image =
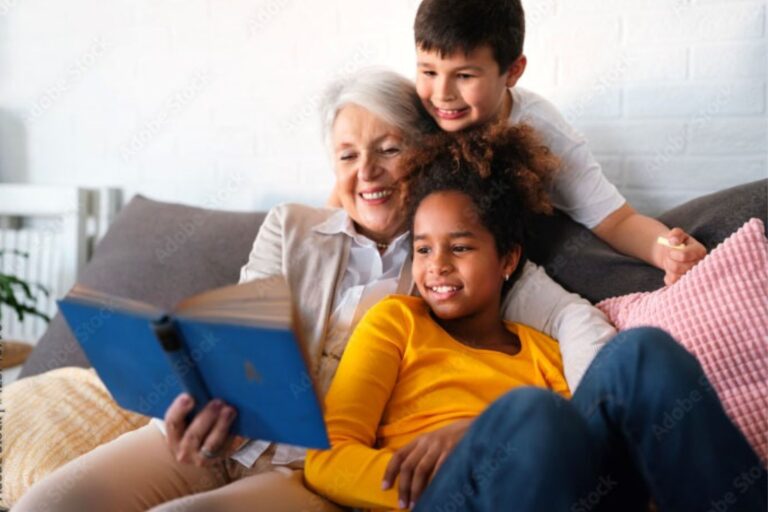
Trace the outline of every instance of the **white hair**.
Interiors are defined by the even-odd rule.
[[[338,113],[346,106],[352,104],[362,107],[401,131],[407,141],[412,141],[435,126],[422,105],[413,82],[395,72],[378,68],[369,68],[355,72],[353,76],[337,80],[326,89],[321,105],[322,132],[326,146],[330,149],[332,129]]]

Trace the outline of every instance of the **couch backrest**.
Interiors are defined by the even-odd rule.
[[[610,297],[641,291],[650,291],[663,287],[663,273],[658,269],[633,258],[618,253],[601,241],[587,229],[561,214],[540,218],[534,231],[538,236],[528,246],[531,259],[545,267],[547,273],[567,289],[576,292],[594,303]],[[761,218],[765,223],[768,210],[768,180],[760,180],[700,197],[670,210],[658,218],[669,227],[681,227],[711,250],[751,218]]]
[[[131,299],[141,300],[163,308],[170,308],[187,296],[213,288],[237,282],[240,268],[247,260],[253,241],[264,218],[265,213],[246,213],[221,211],[155,201],[141,196],[136,196],[126,205],[95,249],[93,256],[77,279],[79,283],[99,291]],[[90,366],[60,315],[56,315],[22,370],[20,378],[63,366]]]

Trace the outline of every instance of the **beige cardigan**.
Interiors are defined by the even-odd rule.
[[[298,313],[311,370],[320,394],[324,396],[336,371],[342,353],[326,353],[324,345],[337,287],[344,277],[350,249],[350,238],[342,233],[332,235],[321,233],[316,229],[331,216],[339,211],[335,209],[320,209],[298,204],[282,204],[270,210],[254,242],[248,261],[241,269],[240,282],[275,275],[285,275],[297,305]],[[397,293],[411,294],[412,282],[409,265],[401,274]]]
[[[270,210],[254,242],[248,261],[241,269],[240,282],[275,275],[285,275],[297,304],[303,337],[318,390],[323,397],[336,370],[341,353],[326,353],[324,343],[337,287],[344,276],[350,248],[350,238],[342,234],[329,235],[318,232],[316,228],[339,210],[320,209],[297,204],[282,204]],[[602,345],[616,333],[603,314],[584,299],[565,290],[545,274],[544,270],[529,262],[502,305],[505,320],[524,323],[551,336],[559,341],[567,379],[571,389],[575,389],[583,374]],[[415,293],[408,260],[400,278],[398,293]]]

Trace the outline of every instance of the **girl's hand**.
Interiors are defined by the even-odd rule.
[[[401,509],[412,508],[426,487],[455,446],[461,439],[473,421],[472,419],[457,421],[436,431],[421,435],[402,448],[395,452],[386,469],[382,483],[382,489],[389,489],[399,474],[399,505]]]
[[[193,464],[198,467],[210,466],[227,457],[240,447],[245,439],[239,436],[230,436],[228,432],[236,413],[234,408],[225,404],[220,400],[212,400],[197,414],[187,427],[185,417],[194,408],[194,401],[188,394],[182,393],[174,401],[168,409],[164,417],[168,444],[177,461],[182,463]]]
[[[683,248],[678,249],[658,244],[656,248],[660,255],[661,268],[665,271],[664,284],[669,286],[675,282],[702,259],[706,256],[707,252],[703,245],[680,228],[674,228],[665,236],[671,246],[684,245]]]

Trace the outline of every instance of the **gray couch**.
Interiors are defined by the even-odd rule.
[[[169,308],[182,299],[195,293],[237,281],[240,268],[245,262],[265,213],[235,213],[164,203],[137,196],[122,211],[96,249],[93,257],[81,274],[79,282],[96,290]],[[639,291],[650,291],[663,285],[661,271],[613,251],[584,228],[561,215],[539,219],[528,249],[530,258],[545,266],[549,274],[565,287],[595,302],[608,297]],[[659,218],[668,225],[682,227],[711,249],[750,218],[757,217],[765,221],[768,208],[768,180],[762,180],[699,198],[667,212]],[[61,317],[57,314],[23,368],[20,378],[65,366],[90,366]]]

